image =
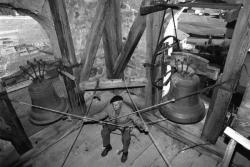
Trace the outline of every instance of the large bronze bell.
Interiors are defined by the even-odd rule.
[[[195,95],[179,100],[173,103],[168,104],[160,108],[160,111],[163,116],[174,122],[184,124],[195,123],[200,121],[204,118],[205,114],[205,107],[199,96],[200,95]],[[171,79],[169,93],[165,96],[163,97],[163,101],[166,101],[172,99],[177,99],[198,91],[199,87],[200,81],[199,77],[196,75],[191,75],[178,73],[174,73]]]
[[[28,88],[28,90],[30,94],[32,104],[46,108],[57,110],[63,112],[65,112],[69,109],[68,104],[65,98],[60,98],[57,94],[54,88],[51,80],[44,80],[41,82],[33,82]],[[29,114],[29,119],[31,123],[38,125],[45,125],[53,123],[58,120],[63,116],[61,115],[50,112],[49,111],[33,107],[32,108]]]

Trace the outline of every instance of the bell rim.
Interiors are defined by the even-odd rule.
[[[196,105],[191,107],[186,106],[186,108],[186,110],[195,111],[197,111],[195,112],[190,113],[193,114],[194,116],[191,115],[190,117],[187,116],[191,114],[189,113],[191,112],[182,113],[184,112],[177,112],[179,111],[178,108],[179,107],[179,109],[181,108],[185,108],[185,107],[181,106],[175,106],[174,107],[174,103],[169,104],[165,106],[160,107],[159,110],[162,116],[173,122],[181,124],[192,124],[197,123],[201,121],[202,121],[206,114],[205,107],[204,103],[202,101],[198,101],[200,102]],[[195,110],[194,109],[195,107]]]
[[[41,126],[45,126],[56,122],[60,120],[63,116],[63,115],[56,114],[57,116],[52,119],[39,121],[38,119],[38,121],[34,119],[33,120],[31,115],[33,111],[30,111],[29,116],[29,120],[32,124]],[[66,108],[62,111],[60,112],[64,112],[66,113],[68,111],[69,107],[69,105],[66,98],[60,98],[60,99],[61,102],[59,102],[64,104],[64,106],[62,106],[62,108]],[[49,112],[51,111],[46,111]],[[54,114],[56,113],[52,113]]]

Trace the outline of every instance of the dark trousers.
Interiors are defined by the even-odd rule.
[[[101,133],[102,138],[103,142],[103,146],[105,147],[109,145],[110,143],[110,133],[115,130],[118,129],[116,126],[110,125],[104,125],[102,130]],[[131,131],[130,128],[124,128],[121,130],[122,136],[123,152],[128,152],[128,150],[131,138],[130,131]]]

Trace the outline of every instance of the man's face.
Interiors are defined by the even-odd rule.
[[[115,111],[119,111],[121,107],[122,103],[122,101],[116,101],[112,103],[113,107]]]

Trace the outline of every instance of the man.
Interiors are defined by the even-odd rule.
[[[148,129],[144,125],[140,118],[135,115],[137,114],[134,114],[126,116],[119,118],[118,117],[132,113],[132,109],[130,108],[126,105],[124,105],[122,96],[116,95],[110,101],[110,103],[112,107],[109,109],[105,110],[101,113],[92,117],[93,119],[98,120],[104,120],[104,119],[108,122],[119,125],[120,126],[111,125],[107,124],[103,125],[103,130],[102,128],[101,134],[103,142],[104,149],[101,154],[103,157],[107,155],[110,150],[112,150],[112,147],[110,143],[110,133],[115,130],[117,129],[121,130],[122,135],[123,153],[120,161],[124,163],[127,159],[128,155],[128,150],[131,138],[131,137],[130,133],[132,129],[131,126],[134,124],[143,131],[148,132]]]

